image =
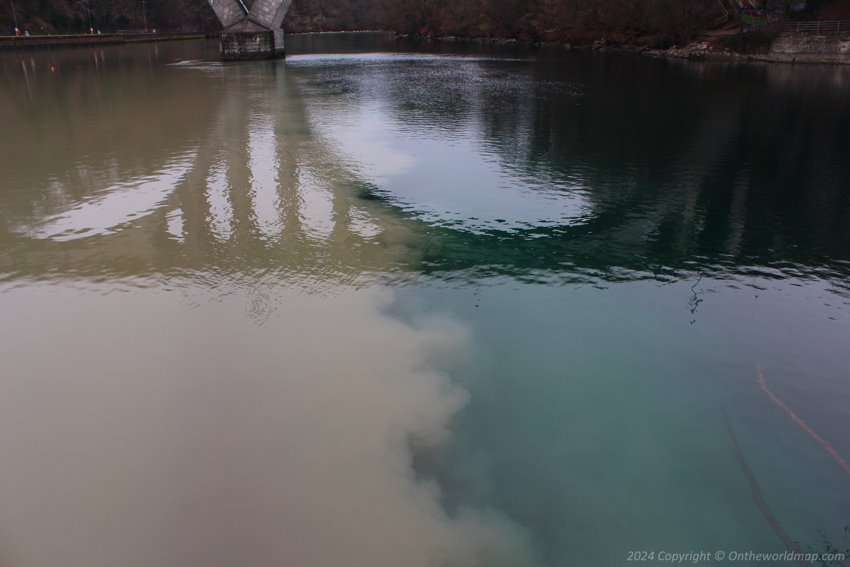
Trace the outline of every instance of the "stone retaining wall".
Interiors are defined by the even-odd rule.
[[[819,33],[803,32],[799,33],[783,32],[773,43],[768,54],[773,60],[789,62],[827,62],[850,63],[850,30],[839,32]]]

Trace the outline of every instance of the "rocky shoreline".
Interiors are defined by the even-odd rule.
[[[835,64],[850,65],[850,37],[802,37],[798,34],[784,33],[778,36],[765,51],[740,52],[729,49],[719,48],[706,42],[696,42],[680,47],[674,47],[664,50],[644,50],[645,54],[657,57],[666,57],[689,60],[759,62],[802,64]]]
[[[633,53],[659,58],[668,58],[697,61],[758,62],[819,64],[850,64],[850,32],[813,34],[782,32],[758,49],[741,51],[717,45],[708,41],[694,41],[682,46],[675,46],[665,49],[636,44],[611,44],[599,39],[590,44],[576,44],[557,42],[537,42],[521,41],[515,38],[507,38],[447,36],[414,36],[406,34],[396,34],[398,40],[412,40],[508,46],[515,45],[523,45],[531,47],[556,47],[568,50],[583,50],[610,53]]]

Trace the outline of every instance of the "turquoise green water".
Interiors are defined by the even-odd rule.
[[[835,67],[699,64],[587,53],[406,45],[372,35],[292,37],[287,61],[220,65],[215,44],[202,42],[4,55],[0,60],[2,140],[0,178],[0,563],[14,567],[47,566],[499,566],[628,565],[631,552],[655,553],[646,563],[670,564],[668,553],[707,552],[704,564],[735,564],[715,553],[844,550],[850,514],[850,174],[850,70]]]

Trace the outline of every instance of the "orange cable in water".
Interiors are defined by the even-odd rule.
[[[724,407],[723,413],[727,430],[733,446],[736,460],[746,477],[751,490],[752,499],[765,519],[788,550],[798,556],[801,567],[812,567],[811,563],[802,557],[802,550],[784,528],[771,510],[762,492],[756,476],[748,464],[741,448],[727,412]]]
[[[761,388],[772,401],[789,416],[789,418],[801,428],[825,450],[843,469],[850,476],[850,466],[830,443],[816,432],[778,397],[768,386],[761,364],[757,364],[758,382]]]

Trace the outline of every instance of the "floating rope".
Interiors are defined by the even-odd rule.
[[[778,397],[768,386],[761,364],[757,364],[758,382],[761,388],[772,401],[789,416],[789,418],[809,435],[814,440],[843,468],[844,472],[850,475],[850,464],[847,463],[829,441],[822,437],[816,432]]]

